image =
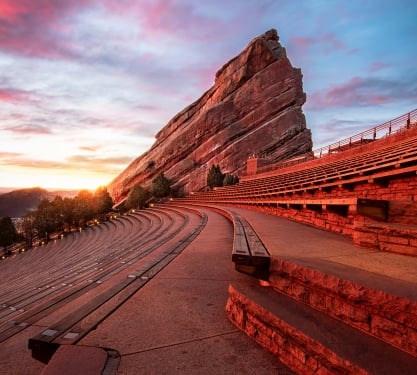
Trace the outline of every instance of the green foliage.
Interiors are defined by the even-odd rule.
[[[165,197],[169,195],[171,191],[171,184],[170,180],[166,178],[163,172],[161,172],[152,182],[152,193],[156,198],[160,198]]]
[[[209,170],[207,177],[207,184],[210,188],[223,186],[224,174],[222,173],[219,165],[212,165]]]
[[[6,247],[11,245],[12,244],[18,239],[18,235],[15,227],[10,217],[7,216],[0,219],[0,246],[4,247],[6,251]]]
[[[240,181],[239,180],[238,176],[236,176],[228,173],[226,174],[225,175],[223,181],[223,186],[235,185],[236,184]]]
[[[94,194],[95,204],[96,205],[95,210],[98,215],[101,215],[111,211],[113,206],[113,201],[109,193],[108,192],[106,187],[99,187]]]
[[[50,234],[54,232],[62,223],[62,219],[60,215],[60,201],[55,199],[55,200],[51,202],[47,199],[43,199],[39,204],[35,214],[35,218],[33,224],[35,228],[39,238],[45,238],[49,239]]]
[[[95,203],[93,194],[87,190],[81,190],[78,194],[74,199],[74,208],[75,222],[80,226],[84,226],[85,222],[94,218],[95,214]]]
[[[124,205],[127,210],[139,208],[141,209],[144,208],[147,201],[150,197],[150,193],[149,191],[138,184],[135,184],[131,189],[124,204]]]
[[[75,227],[83,226],[89,221],[95,218],[104,219],[107,212],[111,211],[113,206],[113,201],[105,187],[99,187],[94,194],[87,190],[81,190],[75,198],[63,198],[58,195],[51,201],[45,198],[40,201],[36,210],[30,211],[23,216],[22,229],[22,239],[24,239],[28,247],[31,247],[36,236],[40,239],[44,238],[49,239],[50,235],[57,232],[69,231]],[[13,240],[13,243],[19,239],[17,235]]]
[[[35,212],[28,212],[23,218],[23,225],[22,223],[23,229],[23,237],[26,244],[29,248],[32,247],[34,238],[35,238],[36,233],[34,224],[35,218]]]

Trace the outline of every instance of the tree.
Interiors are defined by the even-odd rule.
[[[34,224],[35,218],[35,212],[30,211],[24,215],[23,220],[23,236],[27,246],[29,248],[33,246],[33,241],[35,237],[36,232]]]
[[[239,178],[236,176],[228,173],[224,175],[223,184],[223,186],[227,186],[237,184],[239,182]]]
[[[224,174],[222,173],[219,165],[212,165],[209,170],[207,177],[207,184],[210,188],[223,186]]]
[[[152,193],[156,198],[160,198],[165,197],[169,195],[171,191],[171,184],[170,180],[166,178],[163,172],[161,172],[152,182]]]
[[[93,219],[95,215],[95,206],[94,197],[92,193],[87,190],[81,190],[74,199],[74,219],[77,225],[81,226],[85,224],[89,220]]]
[[[132,209],[140,208],[140,209],[144,208],[147,201],[150,197],[150,192],[139,184],[135,184],[131,189],[129,193],[125,202],[125,207],[127,210]]]
[[[73,198],[65,197],[63,200],[63,218],[64,226],[67,231],[71,231],[71,228],[76,225],[75,220],[75,215],[76,217],[75,210],[75,199]]]
[[[18,239],[18,235],[15,227],[10,217],[7,216],[0,219],[0,246],[4,247],[4,250],[6,254],[6,248],[14,243]]]
[[[43,199],[39,204],[37,209],[35,212],[35,218],[33,223],[36,230],[39,238],[44,238],[49,239],[50,234],[56,231],[56,230],[59,225],[59,211],[57,208],[57,202],[53,203],[47,199]]]
[[[109,193],[108,192],[106,187],[99,187],[96,191],[94,195],[96,208],[96,212],[98,215],[102,215],[106,213],[111,211],[113,206],[113,201]]]

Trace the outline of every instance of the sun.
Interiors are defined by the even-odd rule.
[[[0,171],[0,186],[2,187],[25,188],[39,186],[48,190],[81,190],[85,189],[90,190],[95,190],[100,186],[107,186],[115,176],[110,174],[98,173],[86,171],[61,170],[47,169],[35,170],[27,168],[26,170],[18,170],[14,167],[13,171],[8,171],[6,167],[4,170]]]

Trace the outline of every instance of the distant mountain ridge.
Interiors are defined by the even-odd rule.
[[[30,210],[35,210],[42,199],[52,199],[59,194],[63,197],[76,195],[77,191],[57,191],[51,192],[39,187],[35,187],[33,188],[18,189],[6,193],[0,194],[0,217],[8,216],[14,218],[21,217]]]

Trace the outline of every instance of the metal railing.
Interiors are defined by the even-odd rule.
[[[282,168],[314,159],[320,158],[343,151],[390,136],[401,131],[411,128],[413,126],[417,126],[417,109],[396,118],[377,126],[360,133],[327,146],[317,149],[305,154],[283,161],[258,168],[257,173],[262,173]]]
[[[417,121],[417,109],[412,111],[387,122],[355,135],[332,144],[313,151],[314,157],[319,158],[326,155],[338,152],[383,138],[387,137],[402,130],[410,128],[412,125],[416,125]]]

